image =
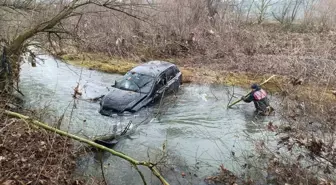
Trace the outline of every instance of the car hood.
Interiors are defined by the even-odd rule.
[[[131,91],[122,90],[120,89],[114,88],[106,95],[105,95],[101,102],[101,108],[105,110],[111,110],[119,112],[126,110],[132,111],[130,110],[139,102],[148,95],[144,93],[139,93]]]

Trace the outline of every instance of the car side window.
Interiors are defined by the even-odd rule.
[[[162,77],[161,75],[156,86],[156,90],[159,90],[160,89],[167,84],[166,75],[167,74],[163,74]]]
[[[174,69],[175,75],[179,73],[181,71],[176,67],[174,67]]]
[[[168,68],[168,70],[166,71],[167,77],[167,81],[169,81],[174,78],[176,74],[174,69],[176,68],[173,67],[172,67]]]

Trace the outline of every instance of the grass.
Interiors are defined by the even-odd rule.
[[[266,80],[273,75],[271,74],[258,75],[247,73],[227,73],[221,80],[220,78],[220,83],[223,84],[239,86],[247,88],[250,88],[250,85],[254,83],[261,83]],[[280,92],[282,91],[281,86],[285,81],[287,77],[281,76],[276,76],[267,83],[263,85],[263,88],[269,92],[274,93]]]
[[[110,58],[104,55],[100,54],[69,54],[67,55],[63,55],[62,58],[70,64],[77,66],[81,66],[92,70],[96,70],[108,73],[111,73],[124,74],[131,69],[138,65],[136,62],[130,60],[119,58]]]
[[[118,58],[112,58],[102,54],[96,53],[94,54],[90,53],[86,53],[84,54],[67,54],[62,56],[62,59],[66,61],[68,63],[77,66],[81,66],[92,70],[103,71],[101,72],[111,73],[124,74],[133,68],[140,64],[140,63],[135,61],[135,60],[130,59]],[[183,77],[183,83],[189,83],[193,81],[193,73],[191,69],[180,67]]]

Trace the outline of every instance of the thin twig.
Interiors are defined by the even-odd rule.
[[[210,87],[210,91],[217,101],[218,100],[219,100],[215,94],[213,92],[211,88]]]
[[[105,177],[104,171],[103,167],[104,169],[103,164],[103,159],[102,161],[103,152],[101,151],[99,151],[99,157],[100,155],[99,159],[100,158],[101,169],[102,175],[105,185],[109,185],[108,184]]]
[[[52,139],[51,147],[46,158],[40,171],[36,180],[34,184],[35,185],[39,182],[40,177],[42,173],[45,168],[47,162],[52,151],[54,142],[55,142],[56,134],[57,133],[54,133],[53,140]]]
[[[138,166],[133,164],[133,167],[136,169],[140,176],[142,180],[144,185],[147,185],[145,178],[143,174],[139,169]]]
[[[227,106],[229,106],[233,98],[234,94],[234,86],[232,86],[232,95],[229,99]],[[230,95],[230,91],[228,91],[228,97]]]

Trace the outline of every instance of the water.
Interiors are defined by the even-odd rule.
[[[278,118],[274,116],[257,118],[253,114],[254,108],[253,104],[240,104],[233,109],[225,109],[230,97],[226,93],[233,90],[231,86],[184,84],[178,93],[164,98],[162,103],[143,109],[136,113],[122,116],[105,117],[98,113],[99,104],[83,100],[106,94],[113,83],[121,75],[109,74],[75,67],[42,55],[43,63],[40,59],[37,67],[32,67],[26,63],[22,65],[20,88],[25,95],[26,106],[36,108],[48,107],[54,115],[60,116],[65,113],[65,117],[60,128],[84,137],[91,138],[102,135],[121,132],[128,122],[132,121],[132,131],[128,138],[121,139],[114,149],[122,152],[138,160],[148,160],[149,155],[151,161],[158,161],[163,153],[167,155],[164,162],[166,167],[162,167],[162,172],[171,184],[203,184],[203,178],[217,171],[220,164],[235,172],[240,172],[244,162],[243,158],[253,153],[254,146],[250,141],[256,139],[268,140],[272,143],[274,134],[266,131],[266,126],[269,121],[277,123]],[[113,156],[105,154],[103,158],[104,162],[106,178],[110,184],[126,185],[131,184],[141,184],[141,179],[135,170],[126,162]],[[101,177],[100,164],[95,156],[90,153],[79,159],[77,172],[88,176]],[[76,100],[74,109],[74,101],[72,97],[73,90],[79,83],[82,88],[83,94],[80,100]],[[147,169],[141,168],[150,184],[160,184]],[[247,92],[243,89],[235,88],[235,94],[239,97]],[[180,172],[184,172],[188,175],[183,179]],[[162,149],[165,142],[166,153]],[[270,97],[273,103],[274,98]]]

